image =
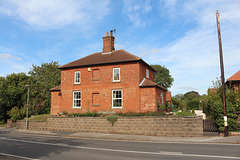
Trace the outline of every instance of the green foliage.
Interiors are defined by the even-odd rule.
[[[176,116],[195,116],[195,114],[188,111],[184,111],[176,113]]]
[[[112,124],[113,127],[114,125],[114,123],[117,122],[118,116],[116,115],[109,115],[106,117],[108,121]]]
[[[63,115],[67,115],[69,113],[67,111],[63,111],[62,113]]]
[[[36,115],[37,114],[44,114],[49,113],[50,109],[51,101],[51,92],[48,90],[50,89],[59,85],[60,85],[61,77],[61,72],[58,68],[59,66],[58,62],[52,62],[50,63],[44,63],[39,66],[33,65],[31,71],[29,71],[31,82],[30,87],[31,99],[31,108],[32,114]]]
[[[99,115],[95,112],[87,112],[85,113],[74,113],[68,114],[68,117],[99,117]]]
[[[131,112],[127,112],[129,113],[119,113],[116,115],[124,117],[137,116],[166,116],[166,113],[164,112],[151,112],[143,113],[141,112],[137,113]]]
[[[156,65],[152,65],[150,66],[156,70],[156,72],[154,74],[154,79],[155,83],[156,83],[166,88],[168,88],[172,86],[174,80],[172,76],[170,75],[170,71],[166,68],[164,67],[166,66]]]
[[[12,108],[8,113],[8,114],[11,118],[12,121],[15,122],[18,120],[19,120],[23,119],[26,114],[26,107],[24,107],[20,109],[16,106]]]
[[[27,102],[27,92],[28,88],[24,85],[30,85],[29,90],[30,88],[29,97],[29,114],[35,114],[33,115],[40,114],[49,113],[50,109],[51,95],[49,89],[58,86],[60,83],[60,71],[58,68],[59,66],[57,62],[53,62],[49,63],[44,63],[40,66],[33,65],[32,71],[29,71],[30,76],[26,75],[26,73],[19,73],[17,74],[13,73],[4,77],[0,77],[0,122],[6,123],[7,119],[11,116],[7,114],[14,106],[18,106],[19,110],[25,106]]]
[[[6,78],[2,77],[0,77],[0,121],[6,122],[10,117],[7,113],[15,106],[19,106],[19,108],[22,108],[26,102],[27,96],[26,91],[27,93],[27,89],[25,86],[29,81],[29,76],[28,76],[24,73],[19,73],[17,74],[13,73],[11,74],[6,76]]]
[[[219,80],[217,78],[217,81],[213,83],[214,91],[209,91],[208,94],[208,100],[206,110],[207,110],[206,114],[210,117],[216,120],[216,122],[219,127],[219,131],[223,132],[224,130],[224,121],[223,117],[224,115],[222,97],[222,93],[221,84]],[[228,90],[230,89],[226,88],[226,114],[228,118],[228,127],[229,131],[232,131],[236,130],[237,126],[237,116],[235,113],[235,111],[240,111],[239,107],[240,103],[238,100],[240,98],[238,94],[233,90]]]
[[[53,116],[48,114],[44,114],[42,115],[36,115],[32,117],[31,117],[27,120],[32,121],[47,121],[47,118],[53,117]]]

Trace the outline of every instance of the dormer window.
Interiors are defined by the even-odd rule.
[[[119,82],[120,80],[120,68],[113,68],[113,82]]]
[[[149,78],[149,71],[150,70],[146,69],[146,78]]]
[[[74,84],[80,84],[80,71],[76,71],[75,73]]]

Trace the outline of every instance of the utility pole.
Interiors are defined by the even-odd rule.
[[[27,100],[27,104],[26,117],[26,129],[28,129],[28,115],[29,101],[29,86],[31,85],[26,85],[24,86],[28,87],[28,93]]]
[[[219,48],[220,60],[221,74],[222,90],[223,105],[224,115],[224,127],[225,125],[224,135],[225,137],[228,136],[228,125],[227,121],[226,108],[226,102],[225,87],[224,69],[223,60],[222,46],[221,37],[220,28],[219,17],[219,13],[217,9],[216,14],[217,25],[218,33]]]

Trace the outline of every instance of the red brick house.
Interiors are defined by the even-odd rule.
[[[115,37],[111,34],[103,37],[103,48],[102,52],[97,52],[78,60],[66,64],[59,67],[61,71],[61,85],[57,87],[50,89],[51,93],[51,114],[55,115],[62,111],[66,111],[69,113],[84,113],[88,111],[93,112],[103,111],[124,112],[152,112],[157,111],[157,102],[164,105],[166,102],[166,93],[167,89],[159,85],[154,82],[154,69],[142,59],[124,50],[115,50],[114,45]]]
[[[240,69],[239,71],[227,79],[226,83],[229,87],[234,89],[234,90],[239,92],[240,94]]]

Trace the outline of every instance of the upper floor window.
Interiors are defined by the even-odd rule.
[[[73,94],[73,108],[81,108],[81,91],[74,91]]]
[[[80,71],[76,71],[75,73],[74,84],[80,84]]]
[[[113,68],[113,80],[114,82],[119,81],[120,81],[120,68]]]
[[[150,70],[146,69],[146,78],[149,78],[149,71]]]

